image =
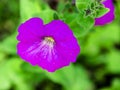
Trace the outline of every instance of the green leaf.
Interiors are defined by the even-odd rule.
[[[62,12],[64,10],[66,5],[63,0],[60,0],[57,6],[57,10],[58,12]]]
[[[90,16],[86,17],[84,15],[81,11],[79,15],[77,18],[77,22],[79,25],[80,35],[83,36],[87,34],[91,29],[94,25],[94,19],[91,17]]]
[[[57,13],[54,13],[53,17],[54,15],[54,20],[60,19],[59,18],[59,17]]]
[[[94,43],[97,47],[100,46],[98,47],[102,46],[108,48],[112,49],[111,48],[111,45],[112,47],[115,43],[119,43],[120,38],[119,37],[119,25],[115,23],[111,23],[111,24],[101,27],[95,27],[95,30],[96,32],[90,35],[89,39],[89,43],[93,44],[91,43]],[[88,50],[87,51],[88,53]]]
[[[108,87],[100,89],[101,90],[120,90],[120,78],[117,78],[113,79],[110,87]]]
[[[60,18],[63,19],[64,22],[67,23],[72,30],[76,38],[79,38],[81,34],[80,32],[80,28],[78,22],[77,24],[77,20],[78,14],[76,13],[72,13],[68,14],[70,13],[65,13],[63,17],[64,18]]]
[[[120,78],[115,78],[112,82],[112,90],[120,90]]]
[[[4,62],[5,54],[5,53],[1,51],[0,52],[0,64],[3,60]]]
[[[90,80],[88,76],[88,74],[84,68],[80,66],[78,67],[77,65],[76,67],[72,65],[68,66],[70,67],[65,67],[53,73],[49,73],[47,72],[46,74],[48,77],[49,78],[53,81],[57,83],[58,83],[62,84],[65,88],[65,90],[93,90],[94,87]]]
[[[79,45],[81,42],[81,37],[82,39],[85,35],[89,34],[88,33],[94,25],[94,19],[90,17],[87,17],[83,16],[83,12],[82,14],[80,13],[74,12],[69,14],[69,12],[65,12],[63,16],[59,18],[62,20],[69,25],[69,26],[73,32],[75,37],[77,38]]]
[[[63,17],[64,18],[60,18],[63,19],[65,22],[66,23],[69,25],[73,32],[76,38],[78,38],[82,37],[87,34],[94,25],[94,19],[90,17],[85,17],[83,13],[72,13],[68,14],[70,13],[65,13]]]
[[[109,8],[106,8],[102,7],[97,11],[96,12],[96,18],[98,18],[104,15],[110,11]]]
[[[9,78],[4,74],[2,72],[2,75],[0,75],[0,90],[9,90],[9,89],[11,86],[11,82],[9,82]],[[0,72],[1,74],[1,70]]]
[[[90,3],[91,0],[76,0],[76,7],[77,7],[79,11],[86,9]]]
[[[119,66],[120,62],[120,59],[119,61],[120,57],[120,52],[118,51],[112,51],[109,55],[108,53],[107,64],[106,62],[107,66],[108,71],[109,71],[113,73],[120,73],[120,64]]]
[[[19,0],[21,1],[20,4],[21,18],[22,22],[23,22],[29,19],[30,18],[35,17],[39,17],[43,19],[45,23],[47,23],[51,21],[52,19],[53,21],[53,15],[55,12],[49,8],[47,4],[41,0],[40,1],[36,0]]]
[[[32,66],[31,64],[25,62],[23,63],[22,63],[21,67],[23,71],[29,72],[32,73],[39,73],[39,74],[43,71],[40,67],[36,66]]]
[[[53,19],[54,21],[54,15],[56,12],[50,9],[49,9],[42,11],[39,15],[38,17],[42,18],[45,24],[51,22]]]
[[[7,52],[5,53],[12,54],[16,54],[16,47],[17,43],[16,36],[17,36],[16,31],[14,34],[10,36],[3,40],[5,41],[1,42],[0,47],[0,51]]]
[[[24,21],[32,17],[37,16],[37,14],[39,14],[42,10],[42,9],[39,5],[39,3],[37,3],[37,0],[20,0],[20,13],[22,21]]]
[[[30,86],[27,85],[27,82],[26,84],[24,80],[26,79],[22,76],[22,73],[20,67],[20,66],[22,62],[20,59],[16,58],[11,58],[13,59],[10,59],[2,63],[0,63],[0,90],[9,90],[13,84],[15,87],[14,86],[15,90],[23,90],[23,89],[27,90],[31,90]]]

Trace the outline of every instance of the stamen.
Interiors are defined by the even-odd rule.
[[[34,55],[34,57],[37,53],[42,52],[42,54],[40,54],[44,57],[42,58],[47,58],[48,57],[50,61],[51,59],[49,58],[51,58],[54,53],[55,55],[54,44],[55,42],[53,38],[51,37],[44,37],[43,41],[39,42],[41,43],[36,43],[30,47],[27,51],[28,53],[29,51],[29,55]]]
[[[51,43],[54,43],[54,39],[51,37],[45,37],[44,40]]]
[[[45,45],[46,45],[50,48],[53,48],[54,46],[55,41],[54,40],[52,37],[44,37],[44,39],[42,43]]]

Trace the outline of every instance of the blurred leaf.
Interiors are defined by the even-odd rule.
[[[33,17],[39,17],[43,19],[45,23],[47,23],[51,21],[52,19],[53,21],[53,16],[55,12],[48,7],[47,3],[46,3],[41,0],[40,1],[36,0],[21,0],[20,5],[21,5],[20,8],[21,14],[21,18],[22,22],[23,22]]]
[[[75,80],[74,79],[74,75],[75,77],[73,70],[74,72],[73,67],[74,66],[68,66],[70,67],[66,67],[53,73],[49,73],[47,72],[46,74],[49,78],[55,82],[62,84],[66,87],[67,86],[69,86],[73,83],[71,81]],[[72,72],[72,73],[71,74],[71,72]],[[69,75],[68,76],[68,74],[69,74]]]
[[[39,14],[38,18],[39,17],[42,18],[45,24],[46,24],[52,21],[53,19],[54,21],[54,15],[56,12],[50,9],[48,9],[43,11]]]
[[[88,72],[81,66],[77,67],[77,65],[75,69],[76,73],[75,74],[76,80],[73,81],[75,86],[73,86],[73,90],[94,90],[94,86],[92,82],[89,77],[90,76],[89,73],[90,72]],[[71,73],[72,73],[72,72],[71,71]],[[76,83],[75,84],[75,82],[76,82]],[[87,86],[87,87],[86,88],[86,86]]]
[[[83,37],[90,31],[94,24],[94,19],[90,17],[85,17],[84,18],[83,13],[76,13],[76,12],[69,14],[70,13],[65,13],[63,17],[65,18],[62,18],[65,22],[66,23],[69,25],[73,32],[75,36],[78,40],[80,42],[81,39],[79,38]]]
[[[78,9],[80,11],[87,8],[90,3],[91,0],[76,0],[76,6]]]
[[[1,69],[0,69],[0,73],[1,75],[0,75],[0,90],[9,90],[11,88],[11,83],[8,77],[4,73],[2,73],[3,71],[1,71]],[[2,73],[2,74],[1,73]]]
[[[81,32],[82,28],[80,26],[77,21],[78,14],[77,13],[73,13],[69,14],[70,13],[65,13],[63,17],[64,18],[60,18],[66,23],[67,23],[73,32],[76,38],[78,38],[80,37],[82,33]],[[80,39],[78,39],[78,40],[79,40]]]
[[[87,39],[84,39],[86,40],[82,42],[83,45],[81,49],[81,53],[86,56],[86,63],[88,63],[88,64],[93,66],[93,65],[97,66],[96,65],[106,64],[105,65],[109,62],[107,62],[108,57],[112,57],[109,55],[111,54],[107,55],[110,51],[113,52],[115,48],[116,50],[117,48],[115,46],[117,42],[119,44],[120,39],[119,36],[119,26],[115,23],[111,23],[111,24],[100,27],[96,26],[98,27],[95,27],[95,32],[92,32],[89,34]]]
[[[96,16],[96,18],[98,18],[104,15],[110,11],[109,8],[106,8],[102,7],[95,13],[97,13]]]
[[[20,2],[16,0],[12,0],[10,3],[10,5],[8,1],[7,2],[7,3],[9,7],[11,12],[15,13],[18,12],[19,8],[19,4],[16,3]]]
[[[120,90],[120,78],[115,78],[112,82],[112,90]]]
[[[66,5],[63,0],[60,0],[58,4],[57,9],[58,12],[62,12],[65,8]]]
[[[84,42],[86,43],[82,49],[85,49],[81,51],[86,52],[86,54],[89,54],[91,56],[98,54],[99,54],[101,47],[105,47],[105,48],[109,49],[113,48],[111,47],[114,46],[115,43],[119,43],[119,39],[120,41],[119,36],[119,26],[115,23],[111,23],[111,24],[101,27],[95,27],[95,29],[96,31],[91,33],[89,36],[88,40]]]
[[[23,76],[22,77],[22,73],[20,67],[21,62],[22,63],[20,59],[16,58],[12,58],[14,59],[9,59],[9,61],[6,61],[0,64],[0,90],[9,90],[13,84],[14,85],[16,86],[12,88],[15,88],[15,90],[24,90],[22,89],[27,90],[31,90],[32,88],[26,84],[24,80],[25,80]]]
[[[120,73],[120,64],[119,66],[120,62],[120,52],[118,51],[112,51],[112,52],[108,54],[107,59],[107,64],[106,62],[108,70],[113,73]]]
[[[120,90],[120,78],[114,78],[116,79],[112,80],[112,83],[110,87],[99,89],[102,90]]]
[[[10,36],[3,40],[5,41],[1,42],[0,47],[0,51],[3,51],[10,54],[16,54],[16,48],[17,42],[16,37],[16,33],[14,33],[14,34]]]
[[[34,73],[39,73],[39,74],[43,71],[40,67],[36,66],[32,66],[32,65],[26,62],[24,62],[21,66],[22,69],[27,72]]]
[[[54,20],[55,20],[59,19],[59,17],[57,13],[54,13],[53,18],[54,16]]]
[[[89,90],[87,89],[92,90],[94,89],[92,88],[94,88],[92,83],[89,78],[88,74],[84,69],[84,68],[80,66],[81,67],[76,66],[76,67],[72,65],[68,66],[70,67],[64,67],[64,68],[53,73],[46,73],[47,76],[53,81],[57,83],[63,84],[62,85],[66,88],[64,89],[70,90],[68,89],[73,90]]]
[[[32,17],[36,14],[39,14],[42,10],[42,9],[39,5],[38,0],[20,0],[20,12],[22,21],[24,21]]]
[[[81,11],[77,19],[77,21],[81,28],[81,30],[80,34],[82,35],[86,35],[91,29],[94,25],[94,19],[93,18],[88,16],[89,17],[85,17],[83,13]]]
[[[0,63],[4,60],[5,54],[4,53],[0,51]]]

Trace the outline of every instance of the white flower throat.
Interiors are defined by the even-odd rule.
[[[37,42],[32,45],[32,46],[27,49],[27,53],[28,51],[30,56],[31,55],[35,56],[39,53],[41,53],[41,56],[44,58],[48,58],[48,62],[50,60],[52,60],[52,56],[55,55],[54,44],[55,44],[55,40],[51,37],[44,37],[44,38],[41,42]]]
[[[51,45],[49,44],[54,44],[55,41],[54,40],[52,37],[45,37],[43,41],[44,41],[48,44]]]

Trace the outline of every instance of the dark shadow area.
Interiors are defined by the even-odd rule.
[[[37,84],[37,86],[35,86],[35,90],[63,90],[63,88],[60,84],[52,82],[51,80],[47,79],[44,80],[40,83]]]

